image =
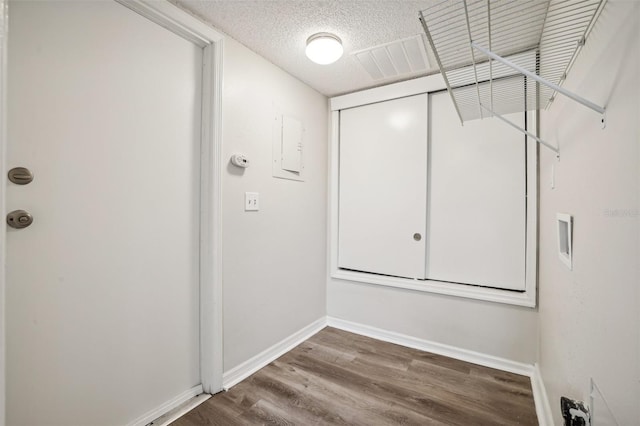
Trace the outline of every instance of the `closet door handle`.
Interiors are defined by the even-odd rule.
[[[416,241],[420,241],[422,238],[421,234],[419,233],[414,233],[413,238]]]

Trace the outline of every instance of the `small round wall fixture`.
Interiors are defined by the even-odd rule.
[[[307,40],[306,54],[309,59],[315,63],[324,65],[333,63],[341,57],[343,53],[342,43],[339,37],[330,33],[323,32],[321,33],[317,33],[309,37]]]

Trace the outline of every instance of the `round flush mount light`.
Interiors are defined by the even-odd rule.
[[[311,36],[307,39],[306,56],[312,61],[318,64],[330,64],[338,60],[343,55],[343,49],[341,39],[333,34],[329,33],[318,33]]]

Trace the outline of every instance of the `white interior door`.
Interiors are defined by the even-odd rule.
[[[339,228],[338,267],[348,269],[411,278],[425,278],[425,250],[427,163],[427,121],[428,96],[423,94],[353,108],[340,111],[339,208]]]
[[[496,119],[471,120],[461,126],[448,92],[430,93],[430,124],[429,199],[427,239],[427,279],[517,290],[525,290],[526,189],[526,143],[522,134]],[[524,128],[524,112],[504,115],[508,119]]]
[[[23,209],[33,214],[34,224],[21,230],[9,229],[7,237],[7,424],[14,425],[119,425],[127,423],[200,383],[198,254],[199,240],[199,161],[202,49],[117,3],[108,1],[9,1],[10,26],[8,72],[8,167],[23,166],[33,171],[36,179],[26,186],[6,183],[8,210]]]

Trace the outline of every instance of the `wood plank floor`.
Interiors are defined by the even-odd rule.
[[[371,339],[366,337],[328,327],[294,349],[235,386],[231,390],[216,395],[172,424],[172,426],[237,425],[321,425],[325,424],[346,425],[538,425],[529,378]]]

